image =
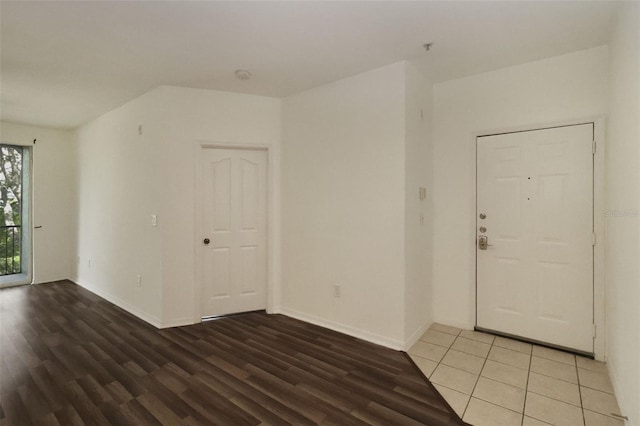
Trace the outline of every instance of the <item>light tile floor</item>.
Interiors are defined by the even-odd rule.
[[[611,415],[620,413],[609,377],[606,364],[560,351],[488,334],[456,328],[434,323],[409,351],[410,356],[457,413],[468,423],[477,426],[534,426],[541,425],[624,426],[624,421]]]

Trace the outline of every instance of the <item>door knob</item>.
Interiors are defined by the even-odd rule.
[[[207,245],[210,243],[210,239],[209,238],[205,238],[203,241],[204,244]]]

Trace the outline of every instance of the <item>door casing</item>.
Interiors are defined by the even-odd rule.
[[[483,136],[544,129],[549,128],[594,123],[594,138],[596,142],[596,151],[593,158],[593,163],[594,182],[593,186],[594,224],[594,230],[596,234],[596,244],[594,248],[594,323],[596,327],[594,342],[594,356],[596,360],[606,361],[605,306],[605,227],[604,161],[605,147],[605,118],[600,116],[550,123],[543,123],[505,128],[491,129],[475,132],[471,135],[474,149],[473,198],[473,208],[474,216],[469,218],[469,235],[474,248],[474,257],[476,253],[476,219],[478,212],[476,211],[477,181],[475,177],[477,173],[477,150],[476,139]],[[477,328],[477,276],[474,287],[476,304],[475,323]]]
[[[19,274],[5,276],[0,278],[0,289],[9,287],[33,284],[34,276],[34,232],[35,230],[33,222],[34,218],[33,197],[33,160],[34,150],[32,146],[24,145],[13,145],[8,143],[3,145],[16,147],[23,150],[23,162],[22,167],[23,178],[22,195],[23,201],[22,224],[22,252],[23,271]],[[24,159],[26,155],[27,160]]]

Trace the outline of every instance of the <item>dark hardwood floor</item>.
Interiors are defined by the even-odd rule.
[[[460,420],[405,354],[283,316],[252,313],[186,327],[158,330],[71,282],[53,283],[0,290],[0,424],[5,425],[228,425],[286,424],[383,425],[463,425]]]

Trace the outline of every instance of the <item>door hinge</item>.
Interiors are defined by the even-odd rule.
[[[597,235],[594,231],[592,234],[592,246],[595,246],[597,241]]]
[[[592,336],[594,339],[597,335],[597,328],[596,324],[592,324]]]
[[[592,154],[595,154],[596,152],[596,142],[594,139],[592,142]]]

